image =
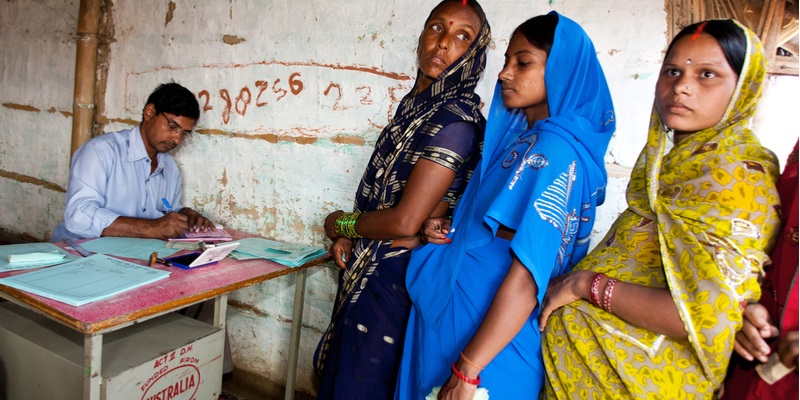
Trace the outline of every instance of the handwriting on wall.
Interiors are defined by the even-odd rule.
[[[125,109],[129,114],[140,115],[148,95],[158,83],[174,80],[196,93],[201,107],[201,116],[198,127],[228,131],[261,133],[273,131],[282,132],[296,130],[319,132],[320,136],[344,132],[355,133],[383,127],[392,116],[401,98],[412,88],[413,79],[407,75],[387,72],[371,67],[331,65],[315,63],[263,62],[245,65],[215,65],[179,68],[165,67],[139,72],[129,72],[126,80]]]

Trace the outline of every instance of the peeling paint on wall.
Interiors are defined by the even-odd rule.
[[[0,169],[0,177],[2,177],[19,182],[24,183],[40,186],[44,188],[52,190],[57,192],[66,193],[66,189],[60,186],[53,183],[42,180],[34,177],[28,176],[23,175],[15,172],[7,171]]]
[[[227,304],[231,307],[237,308],[240,312],[248,312],[252,314],[257,317],[263,318],[268,316],[268,313],[250,304],[245,303],[233,300],[229,300]]]
[[[2,103],[3,107],[15,110],[33,112],[40,112],[41,110],[37,108],[32,106],[19,104],[9,103]]]
[[[226,44],[230,45],[234,45],[242,43],[246,41],[246,39],[233,35],[224,35],[222,41]]]
[[[364,139],[361,137],[341,135],[338,135],[331,138],[331,141],[338,144],[348,145],[348,144],[352,145],[363,146],[366,144]]]
[[[168,5],[168,9],[165,18],[165,27],[173,20],[174,12],[176,8],[176,4],[172,1],[169,1]]]

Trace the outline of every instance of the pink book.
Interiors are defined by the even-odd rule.
[[[201,231],[195,232],[188,231],[182,236],[175,238],[170,238],[169,241],[190,242],[195,242],[202,241],[208,243],[231,241],[232,240],[232,236],[222,228],[218,228],[215,230],[209,230],[205,232]]]

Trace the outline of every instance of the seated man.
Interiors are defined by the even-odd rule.
[[[131,129],[105,134],[94,138],[79,148],[73,156],[65,206],[65,219],[55,230],[51,241],[56,242],[69,238],[74,239],[96,238],[102,236],[119,236],[164,239],[181,236],[189,229],[197,231],[214,230],[214,224],[193,209],[181,206],[181,177],[176,164],[168,152],[176,148],[186,136],[190,135],[199,117],[199,105],[193,93],[177,83],[167,83],[159,86],[147,99],[140,125]],[[213,322],[213,302],[209,301],[185,308],[181,313],[208,323]],[[227,374],[233,370],[227,336],[222,371]]]
[[[79,148],[72,158],[65,208],[65,219],[55,230],[51,241],[62,241],[67,238],[76,239],[94,238],[102,236],[120,236],[163,239],[180,236],[188,229],[199,230],[214,229],[213,223],[191,208],[181,206],[181,177],[175,162],[168,153],[179,145],[185,136],[190,135],[199,116],[199,105],[194,95],[187,89],[176,83],[161,84],[147,99],[140,125],[131,129],[105,134],[94,138]]]

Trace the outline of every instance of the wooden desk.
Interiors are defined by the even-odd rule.
[[[228,293],[232,291],[298,271],[296,285],[286,390],[286,399],[293,398],[304,294],[306,269],[330,260],[330,256],[326,255],[295,268],[288,267],[275,262],[261,259],[239,261],[227,258],[214,265],[187,270],[159,265],[155,267],[172,272],[168,278],[98,301],[76,307],[0,284],[0,297],[48,317],[84,334],[84,399],[100,399],[102,378],[102,340],[104,334],[210,299],[215,299],[214,325],[224,329]],[[28,271],[13,271],[0,274],[1,278],[23,273]],[[250,235],[239,232],[231,232],[236,240]],[[141,264],[147,264],[140,260],[129,260]]]

